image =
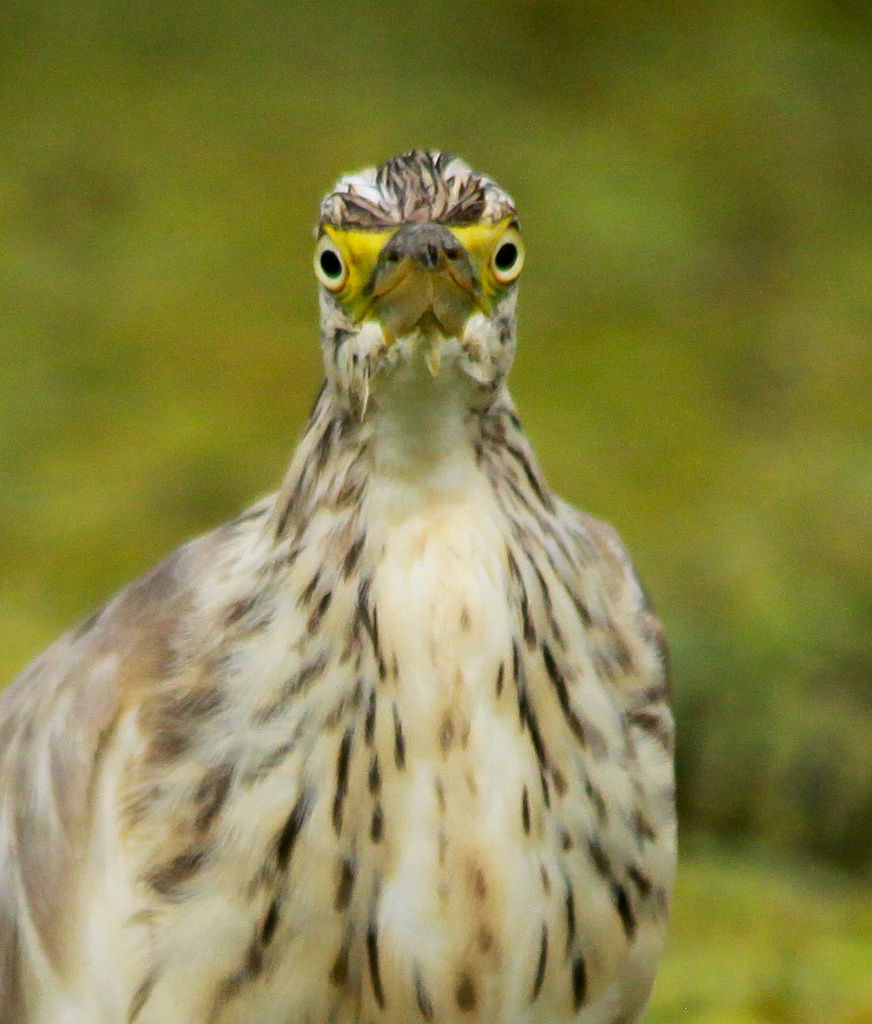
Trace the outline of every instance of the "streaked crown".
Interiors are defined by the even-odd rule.
[[[380,166],[342,177],[321,203],[320,224],[378,230],[410,222],[430,222],[459,225],[481,222],[497,222],[516,215],[514,202],[508,194],[489,178],[474,171],[460,159],[439,151],[412,150],[395,157]]]

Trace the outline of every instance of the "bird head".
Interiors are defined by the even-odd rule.
[[[380,379],[424,369],[433,378],[455,376],[492,390],[506,376],[515,351],[516,283],[524,262],[524,250],[513,201],[500,187],[459,160],[441,152],[410,151],[376,167],[341,178],[322,203],[313,265],[320,287],[322,340],[327,373],[351,404],[365,409],[370,388],[377,390]]]

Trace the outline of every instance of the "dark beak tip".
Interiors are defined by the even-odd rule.
[[[421,254],[423,265],[430,270],[435,269],[438,262],[439,251],[434,243],[427,242]]]

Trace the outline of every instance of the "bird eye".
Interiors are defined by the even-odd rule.
[[[314,269],[319,282],[332,292],[339,291],[346,282],[348,274],[347,266],[340,252],[329,236],[325,235],[319,240],[314,257]]]
[[[499,283],[506,284],[517,278],[524,264],[524,248],[519,233],[513,228],[509,228],[501,237],[494,250],[491,260],[491,264],[494,276]]]

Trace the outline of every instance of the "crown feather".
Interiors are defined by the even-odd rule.
[[[473,171],[461,160],[441,151],[412,150],[394,157],[382,165],[341,178],[322,203],[320,221],[339,227],[366,229],[380,229],[410,222],[432,222],[450,224],[468,224],[483,221],[496,222],[515,213],[513,200],[492,180]]]

